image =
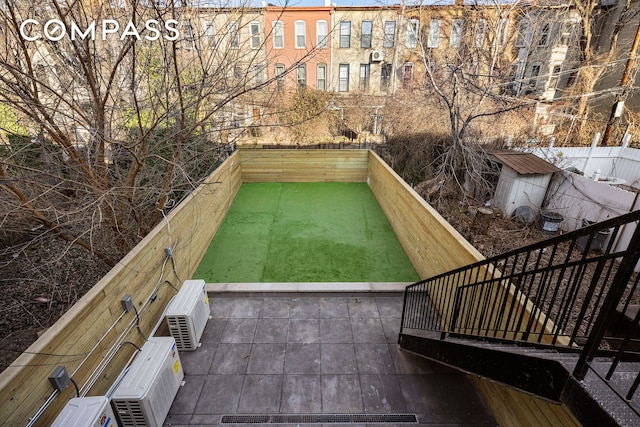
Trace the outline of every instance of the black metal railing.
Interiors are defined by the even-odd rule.
[[[640,303],[639,274],[634,271],[640,256],[640,227],[636,227],[640,217],[640,210],[630,213],[463,267],[419,282],[406,288],[401,330],[405,334],[419,334],[425,331],[436,332],[442,340],[449,335],[516,342],[522,345],[539,345],[560,347],[565,351],[582,352],[573,374],[580,379],[584,377],[589,364],[596,355],[615,354],[606,379],[610,379],[620,361],[640,356],[639,328],[640,314],[630,321],[624,321],[624,314]],[[640,382],[637,376],[626,396],[632,397]]]

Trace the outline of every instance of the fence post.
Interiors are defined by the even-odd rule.
[[[622,296],[640,258],[640,227],[637,222],[634,233],[623,258],[619,265],[611,286],[604,300],[593,327],[573,372],[574,377],[579,380],[584,379],[588,369],[587,363],[591,361],[594,357],[604,336],[608,324]]]

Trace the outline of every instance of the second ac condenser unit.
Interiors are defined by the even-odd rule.
[[[162,426],[183,379],[184,374],[176,346],[175,340],[171,337],[151,337],[142,348],[119,385],[114,391],[111,398],[112,406],[118,418],[120,427],[148,426],[153,427]]]
[[[196,350],[210,314],[210,309],[204,280],[186,280],[178,293],[167,308],[166,314],[166,318],[170,334],[175,338],[177,346],[180,351],[187,351]]]
[[[109,399],[104,396],[92,396],[90,397],[79,397],[71,399],[62,410],[51,426],[54,427],[118,427],[114,414],[109,403]]]

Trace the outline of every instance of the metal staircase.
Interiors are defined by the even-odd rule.
[[[454,270],[419,282],[406,288],[399,343],[402,348],[447,365],[568,406],[579,421],[587,425],[640,425],[640,402],[636,397],[636,390],[640,384],[640,303],[639,274],[634,271],[640,258],[640,210]]]

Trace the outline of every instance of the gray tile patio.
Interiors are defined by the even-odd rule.
[[[493,426],[497,425],[467,376],[399,349],[396,343],[402,309],[402,295],[385,293],[347,294],[225,294],[211,294],[210,301],[212,315],[203,334],[202,345],[197,351],[180,353],[185,373],[185,384],[181,387],[165,422],[166,426],[195,426],[242,425],[221,423],[223,415],[332,414],[416,414],[420,426]],[[387,423],[371,425],[393,426]],[[276,425],[251,423],[250,425]],[[355,423],[350,427],[363,426]],[[327,424],[334,427],[342,424]]]

